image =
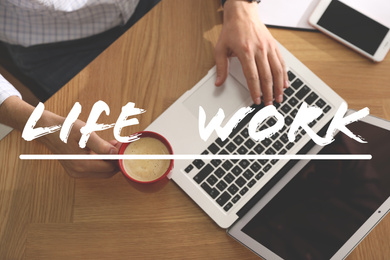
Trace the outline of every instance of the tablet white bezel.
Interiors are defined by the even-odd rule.
[[[318,22],[328,7],[332,0],[321,0],[316,7],[313,12],[309,19],[309,23],[314,27],[324,33],[337,40],[356,51],[361,54],[376,62],[380,62],[384,59],[390,48],[390,29],[387,34],[384,38],[376,51],[374,55],[372,55],[361,49],[349,42],[337,35],[319,25]],[[354,10],[361,13],[355,9]],[[372,19],[374,18],[369,17]]]
[[[278,182],[265,196],[261,198],[253,208],[239,220],[228,230],[228,234],[258,255],[266,259],[282,259],[282,258],[241,231],[242,228],[276,195],[310,160],[301,160],[282,178]],[[332,257],[331,260],[339,259],[343,259],[351,253],[352,251],[387,214],[390,210],[390,196],[365,222]],[[372,116],[368,116],[361,120],[361,121],[386,129],[390,131],[390,121],[389,121]],[[309,151],[309,154],[316,154],[323,148],[317,145]],[[353,113],[351,109],[348,113]]]

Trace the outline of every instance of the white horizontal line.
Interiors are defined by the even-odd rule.
[[[98,155],[62,154],[22,154],[19,156],[21,160],[102,160],[137,159],[150,160],[154,159],[193,160],[197,159],[210,160],[214,159],[227,160],[242,160],[240,159],[259,160],[264,159],[268,160],[272,159],[289,160],[313,160],[311,159],[320,160],[368,160],[372,159],[372,154],[317,154],[309,155],[311,154],[285,155],[287,154],[281,155],[205,155],[187,154],[165,155],[116,155]]]

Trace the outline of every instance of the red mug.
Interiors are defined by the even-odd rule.
[[[162,175],[155,179],[151,180],[145,181],[138,179],[137,179],[129,173],[128,172],[125,167],[124,163],[124,159],[120,159],[119,162],[119,166],[122,172],[126,178],[132,182],[140,184],[151,184],[159,182],[161,182],[168,179],[167,177],[170,172],[171,172],[173,168],[174,161],[175,160],[171,159],[169,165],[167,169]],[[173,154],[173,150],[170,144],[166,138],[159,134],[155,132],[149,131],[142,131],[134,134],[135,135],[139,136],[140,139],[144,138],[149,137],[153,138],[161,142],[167,149],[169,154]],[[125,151],[128,146],[139,141],[140,140],[136,140],[136,141],[128,143],[124,143],[120,146],[119,153],[120,154],[124,154]]]

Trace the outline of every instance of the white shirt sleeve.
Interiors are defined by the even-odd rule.
[[[21,95],[18,90],[17,90],[13,87],[11,83],[9,83],[0,73],[0,106],[8,97],[13,96],[17,96],[21,98],[22,98]]]

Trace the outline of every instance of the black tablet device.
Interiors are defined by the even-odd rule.
[[[327,146],[323,147],[316,146],[309,152],[315,154],[372,154],[372,160],[320,160],[300,161],[241,219],[228,230],[229,234],[260,256],[266,259],[344,259],[388,212],[390,207],[390,121],[369,116],[361,121],[352,123],[348,127],[351,131],[365,139],[367,143],[359,143],[340,132],[335,137],[334,142]]]

